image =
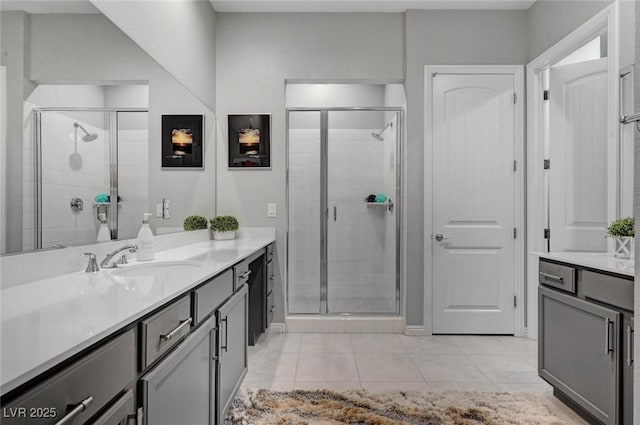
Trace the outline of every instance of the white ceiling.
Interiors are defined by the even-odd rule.
[[[219,12],[376,12],[397,13],[412,9],[432,10],[437,9],[514,9],[527,10],[536,0],[343,0],[339,1],[333,0],[210,0],[215,10]]]
[[[375,12],[398,13],[411,9],[514,9],[527,10],[536,0],[339,0],[209,0],[217,12]],[[100,11],[88,0],[0,0],[0,10],[9,11],[21,10],[33,14],[61,13],[96,14]],[[153,0],[160,2],[169,0]],[[138,0],[124,0],[128,1],[140,1]]]

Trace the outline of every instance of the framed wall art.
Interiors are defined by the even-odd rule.
[[[204,168],[203,163],[203,148],[204,142],[203,123],[204,115],[162,115],[162,168]]]
[[[229,154],[228,163],[228,168],[271,168],[270,155],[271,150],[270,141],[270,125],[271,118],[270,114],[238,114],[234,115],[228,115],[228,150]]]

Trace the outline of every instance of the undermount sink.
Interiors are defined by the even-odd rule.
[[[158,272],[168,272],[172,270],[178,270],[178,268],[182,268],[201,267],[200,263],[194,261],[182,260],[177,261],[162,261],[136,264],[115,269],[111,272],[112,276],[135,277],[149,276]]]

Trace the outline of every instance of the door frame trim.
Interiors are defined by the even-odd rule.
[[[525,336],[527,311],[525,269],[526,260],[525,253],[526,230],[525,223],[525,176],[526,178],[524,123],[525,110],[524,81],[524,65],[424,65],[424,82],[425,86],[424,103],[424,247],[424,289],[423,322],[426,335],[431,335],[433,331],[433,248],[432,240],[433,226],[433,121],[432,113],[433,74],[491,74],[512,75],[514,79],[514,88],[516,97],[514,130],[515,134],[514,154],[517,166],[514,175],[514,221],[518,234],[515,243],[514,289],[518,302],[515,308],[514,336]]]
[[[546,129],[542,118],[545,113],[542,97],[542,91],[548,79],[545,72],[550,65],[563,58],[605,30],[607,31],[608,100],[609,150],[608,154],[610,158],[619,158],[619,133],[620,129],[619,118],[619,64],[618,25],[619,5],[614,2],[586,22],[526,65],[527,95],[527,146],[526,150],[527,164],[527,212],[527,241],[526,252],[527,310],[537,316],[537,279],[538,257],[535,252],[547,252],[547,244],[542,231],[548,224],[548,193],[545,173],[541,165],[547,153],[546,144]],[[536,339],[538,331],[537,318],[533,316],[529,328],[531,338]],[[608,215],[612,214],[611,205],[618,205],[610,200],[617,195],[617,191],[608,187],[609,207]],[[609,166],[608,182],[616,181],[611,173],[618,173],[617,162],[615,167]]]

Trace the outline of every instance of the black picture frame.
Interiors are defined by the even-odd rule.
[[[267,169],[271,168],[271,162],[270,158],[271,150],[271,114],[230,114],[228,117],[228,167],[235,169]]]
[[[182,168],[203,169],[204,124],[204,115],[162,115],[162,168]]]

